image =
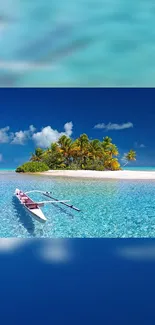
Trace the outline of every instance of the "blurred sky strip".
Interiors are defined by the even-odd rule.
[[[5,0],[0,7],[0,87],[25,87],[72,86],[94,86],[99,87],[114,86],[118,87],[127,86],[155,86],[155,27],[155,2],[151,0],[146,1],[142,0],[132,0],[128,1],[122,0],[75,0],[71,1],[49,0],[44,1],[40,0],[35,1],[29,0]]]

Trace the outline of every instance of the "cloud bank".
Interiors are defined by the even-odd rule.
[[[72,135],[73,123],[71,122],[69,122],[65,124],[64,127],[65,132],[60,132],[51,128],[51,126],[44,127],[41,131],[33,134],[32,138],[36,144],[38,146],[44,148],[49,147],[52,142],[57,142],[59,138],[63,135],[65,135],[69,137]]]
[[[24,145],[28,139],[31,139],[31,137],[35,131],[36,130],[34,126],[32,125],[30,125],[28,130],[23,131],[21,130],[17,132],[14,133],[14,135],[13,139],[11,143],[14,144]]]
[[[138,244],[127,246],[121,247],[116,249],[116,255],[122,258],[128,259],[129,260],[133,260],[137,262],[140,261],[154,261],[155,259],[155,245],[153,242],[152,244],[148,243],[143,244],[143,245]]]
[[[9,132],[10,128],[11,127],[7,126],[5,127],[0,129],[0,143],[6,143],[10,142],[11,138],[12,140],[13,134]]]
[[[23,250],[29,245],[31,245],[31,250],[33,253],[34,258],[38,258],[40,262],[51,264],[66,263],[70,262],[72,260],[73,256],[69,242],[67,239],[44,239],[42,240],[32,239],[10,238],[0,238],[0,254],[11,254],[15,252],[18,252],[18,250],[23,249]]]
[[[41,131],[36,132],[36,128],[32,125],[29,126],[28,130],[22,130],[14,132],[10,132],[10,127],[8,126],[0,129],[0,144],[3,143],[10,143],[16,145],[25,145],[28,140],[33,140],[37,146],[44,148],[47,148],[52,142],[56,142],[63,135],[65,135],[69,137],[72,135],[73,131],[73,123],[71,122],[67,122],[64,126],[64,132],[59,132],[59,131],[52,128],[51,126],[47,126],[41,129]]]
[[[100,123],[95,125],[94,128],[95,129],[104,129],[108,131],[111,130],[121,130],[131,128],[133,128],[133,123],[129,122],[120,124],[114,123],[109,122],[107,125],[104,123]]]

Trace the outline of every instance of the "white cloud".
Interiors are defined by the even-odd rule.
[[[12,133],[9,133],[10,128],[9,127],[8,125],[7,127],[1,128],[0,131],[0,143],[8,143],[10,140],[12,136]]]
[[[13,141],[12,139],[12,144],[18,144],[23,145],[24,144],[26,139],[27,139],[27,136],[26,131],[17,131],[19,132],[15,132],[15,135]]]
[[[57,239],[51,240],[53,239],[51,239],[43,241],[39,251],[38,252],[38,257],[43,261],[47,263],[65,263],[70,261],[72,257],[71,254],[70,246],[69,245],[69,241],[62,239]]]
[[[3,159],[3,156],[0,152],[0,163]]]
[[[144,148],[147,147],[143,144],[140,144],[137,142],[134,143],[135,148]]]
[[[67,263],[71,261],[73,257],[73,255],[71,251],[71,248],[67,239],[47,239],[42,241],[38,240],[31,239],[11,238],[0,238],[0,254],[11,254],[20,250],[26,248],[26,246],[31,245],[31,253],[32,251],[34,257],[45,263]]]
[[[51,142],[56,142],[58,140],[59,136],[59,132],[57,130],[53,130],[50,126],[46,126],[48,127],[45,127],[39,132],[33,134],[32,138],[39,147],[45,147],[43,148],[50,146]]]
[[[95,125],[94,128],[97,129],[113,130],[121,130],[131,128],[133,128],[133,123],[130,122],[119,124],[109,122],[107,125],[104,123],[100,123]]]
[[[64,125],[65,132],[60,132],[51,128],[51,126],[44,127],[41,131],[33,134],[32,138],[38,147],[46,148],[50,146],[52,142],[57,142],[59,138],[63,135],[71,136],[72,132],[73,125],[72,122],[69,122]]]
[[[27,140],[31,138],[31,137],[35,131],[36,130],[34,126],[32,125],[30,125],[29,128],[29,130],[22,131],[22,130],[19,131],[14,133],[14,135],[13,139],[11,143],[14,144],[24,145]]]
[[[36,128],[32,125],[29,126],[29,130],[32,134],[33,133],[36,131]]]
[[[9,252],[8,253],[13,251],[19,248],[26,243],[26,240],[25,239],[15,238],[0,238],[0,253],[5,253]]]
[[[71,122],[67,122],[64,126],[65,131],[67,136],[70,137],[72,135],[73,123]]]
[[[146,260],[155,260],[155,244],[143,244],[145,245],[141,245],[127,246],[121,247],[117,249],[116,254],[123,258],[137,261],[141,260],[145,261]]]
[[[72,135],[73,123],[71,122],[67,122],[64,126],[64,132],[60,132],[57,130],[52,129],[51,126],[47,126],[41,129],[43,130],[40,131],[35,133],[36,129],[33,125],[30,125],[28,130],[21,130],[13,133],[8,131],[10,130],[9,126],[0,129],[0,143],[9,143],[13,144],[24,145],[25,144],[27,140],[31,139],[35,142],[37,146],[45,148],[49,146],[52,142],[56,142],[63,135],[65,135],[69,137]]]

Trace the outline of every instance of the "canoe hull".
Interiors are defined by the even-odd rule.
[[[28,209],[25,205],[24,207],[25,209],[28,213],[30,215],[36,220],[40,222],[41,223],[45,223],[47,219],[45,217],[43,213],[40,208],[36,209]]]
[[[47,220],[39,206],[37,204],[36,208],[31,208],[24,203],[23,203],[19,194],[16,194],[21,190],[16,189],[15,194],[15,195],[19,202],[31,217],[33,217],[33,218],[41,223],[45,223]],[[35,201],[34,203],[25,193],[22,194],[26,195],[24,196],[31,200],[31,203],[32,201],[35,205]]]

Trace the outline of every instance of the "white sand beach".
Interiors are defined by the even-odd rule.
[[[150,180],[155,180],[155,171],[133,171],[129,170],[111,171],[101,171],[81,170],[48,170],[50,171],[40,173],[40,174],[50,176],[68,177],[81,178],[92,178],[97,179],[95,178],[106,179],[126,179],[131,180],[129,179],[145,180],[143,179]]]

